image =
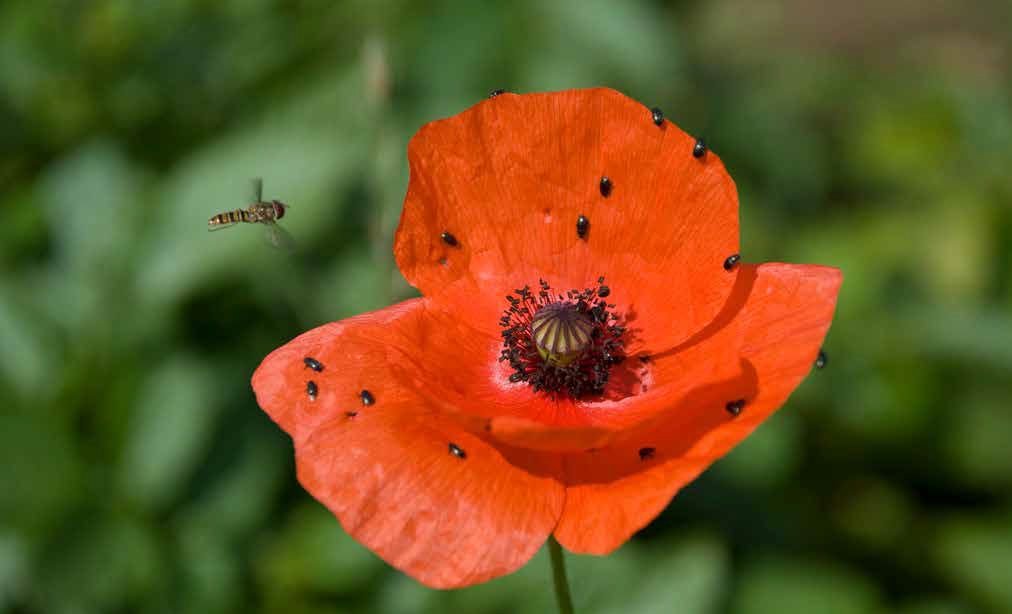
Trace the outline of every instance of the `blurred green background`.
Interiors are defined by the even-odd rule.
[[[295,482],[290,440],[256,407],[248,377],[267,352],[312,326],[383,306],[411,294],[391,262],[392,237],[407,183],[406,142],[424,122],[458,113],[499,87],[521,92],[607,85],[654,106],[722,156],[740,189],[744,258],[837,265],[846,277],[827,347],[830,366],[807,379],[783,411],[681,494],[657,521],[609,558],[568,557],[578,612],[780,613],[785,612],[944,614],[1012,611],[1012,79],[1012,9],[1007,2],[833,2],[720,0],[675,2],[324,2],[320,1],[136,2],[4,2],[0,16],[0,612],[116,612],[540,612],[553,607],[545,552],[515,575],[454,593],[428,590],[388,567],[352,540]],[[266,196],[294,204],[283,224],[299,241],[294,255],[271,250],[253,226],[206,233],[207,217],[246,204],[248,179],[263,176]]]

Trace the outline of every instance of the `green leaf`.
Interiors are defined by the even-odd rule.
[[[8,531],[0,531],[0,611],[7,611],[12,609],[13,602],[23,602],[26,598],[32,575],[31,560],[33,554],[31,545],[21,536],[17,533]]]
[[[729,478],[737,484],[754,488],[772,488],[787,481],[796,472],[801,461],[801,448],[802,426],[796,414],[785,412],[779,412],[766,421],[728,455],[714,465],[716,474]]]
[[[211,484],[201,497],[183,510],[181,521],[184,525],[201,527],[218,535],[238,538],[255,531],[267,521],[287,475],[292,469],[289,459],[291,452],[288,442],[281,444],[276,438],[258,430],[244,428],[242,434],[243,438],[238,456],[213,476]]]
[[[163,562],[153,535],[147,528],[128,518],[122,517],[83,518],[66,534],[62,534],[60,540],[42,561],[36,580],[36,598],[44,610],[61,613],[115,611],[144,600],[161,582]]]
[[[350,593],[370,581],[385,565],[380,559],[345,533],[337,519],[320,504],[313,503],[295,508],[282,530],[271,538],[259,552],[254,563],[260,583],[272,594],[271,598],[283,601],[293,594],[310,591],[332,594]]]
[[[10,394],[32,399],[36,403],[49,400],[58,392],[58,387],[46,384],[52,376],[53,365],[59,363],[55,358],[59,354],[60,348],[55,335],[40,319],[30,303],[22,302],[27,293],[24,283],[10,283],[4,279],[0,279],[0,337],[3,341],[3,350],[0,354],[0,378],[5,384]]]
[[[959,483],[976,488],[989,489],[998,493],[1006,493],[1012,485],[1012,448],[1009,444],[1012,439],[1012,414],[1002,396],[1008,391],[1003,387],[996,389],[977,388],[950,417],[951,425],[940,434],[950,476]]]
[[[11,413],[0,415],[0,465],[3,469],[3,486],[0,490],[0,517],[7,523],[26,528],[45,528],[68,512],[82,493],[82,461],[79,457],[70,432],[57,421],[36,413],[24,416]]]
[[[868,614],[879,609],[881,601],[880,591],[872,581],[855,571],[833,562],[807,561],[799,558],[783,559],[771,558],[753,562],[744,569],[740,577],[732,602],[732,612],[739,614],[780,614],[786,612],[809,612],[823,614]]]
[[[609,576],[608,584],[595,587],[592,577],[598,576],[600,565],[605,559],[590,559],[594,569],[588,569],[580,585],[585,597],[579,601],[586,604],[588,611],[604,614],[619,614],[630,612],[645,614],[659,614],[676,611],[682,614],[705,614],[718,612],[729,580],[729,557],[725,546],[714,537],[696,536],[661,544],[653,543],[639,555],[634,576],[625,581]]]
[[[57,258],[75,275],[93,279],[109,277],[109,267],[125,268],[130,266],[129,250],[134,241],[139,225],[144,218],[144,201],[141,197],[142,175],[115,145],[103,140],[82,147],[48,168],[40,183],[41,199],[49,218],[49,227],[57,248]]]
[[[216,375],[213,369],[192,357],[178,355],[157,366],[138,392],[137,403],[133,412],[119,470],[120,485],[127,496],[149,507],[162,507],[176,500],[185,484],[210,444],[219,398],[215,390]]]
[[[967,604],[962,602],[955,598],[934,597],[916,599],[909,603],[901,605],[895,609],[895,614],[974,614],[976,611]]]
[[[972,516],[968,514],[949,517],[939,521],[932,545],[933,558],[940,572],[990,611],[1001,612],[1012,612],[1012,568],[1008,563],[1012,558],[1012,513],[1006,512],[1001,514]]]
[[[180,603],[179,612],[200,612],[210,614],[235,612],[242,599],[242,580],[239,567],[240,562],[233,549],[221,536],[198,527],[186,527],[179,536],[179,553],[182,570],[180,587],[173,597]]]

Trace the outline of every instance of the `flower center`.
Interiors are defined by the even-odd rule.
[[[584,353],[591,340],[591,334],[594,329],[593,321],[586,312],[581,310],[578,305],[570,302],[544,304],[533,316],[531,323],[531,332],[540,356],[549,364],[557,366],[565,366]]]
[[[514,372],[510,377],[511,382],[525,381],[536,391],[545,391],[554,394],[564,392],[575,399],[602,393],[609,378],[611,368],[625,359],[622,336],[626,329],[618,324],[619,316],[611,311],[615,306],[602,299],[610,294],[609,287],[602,285],[581,291],[571,290],[564,294],[554,294],[545,280],[539,280],[541,290],[536,294],[527,286],[506,297],[509,304],[501,319],[503,346],[499,361],[508,361]],[[598,279],[598,285],[604,282],[603,277]]]

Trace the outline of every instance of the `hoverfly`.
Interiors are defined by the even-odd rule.
[[[277,221],[285,215],[286,209],[290,206],[277,200],[263,201],[262,196],[262,178],[254,178],[252,182],[252,203],[247,209],[238,209],[216,214],[208,220],[209,232],[231,227],[238,223],[259,223],[265,225],[265,238],[272,245],[277,248],[289,250],[294,247],[294,241],[289,233],[277,225]]]

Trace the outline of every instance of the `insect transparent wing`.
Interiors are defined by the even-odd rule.
[[[294,251],[296,244],[294,238],[283,228],[276,224],[271,223],[266,225],[266,230],[264,236],[266,241],[274,247],[289,252]]]
[[[208,227],[208,231],[216,231],[224,229],[231,228],[237,224],[233,222],[234,223],[229,223],[214,225]]]
[[[262,202],[262,192],[263,182],[261,177],[256,177],[251,180],[251,193],[252,203],[257,203]]]

